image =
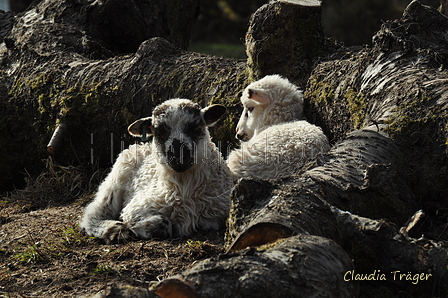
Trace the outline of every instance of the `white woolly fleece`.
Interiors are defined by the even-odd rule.
[[[303,93],[298,87],[291,83],[286,79],[278,75],[270,75],[252,83],[245,88],[241,97],[241,101],[244,107],[243,113],[238,124],[238,129],[244,131],[248,134],[249,138],[259,133],[268,127],[272,125],[303,119]],[[247,114],[250,107],[254,109],[252,113]],[[248,119],[244,121],[244,115],[248,115]]]
[[[241,148],[231,152],[228,158],[229,167],[234,179],[242,177],[254,177],[266,179],[285,177],[294,173],[309,160],[314,159],[319,152],[327,152],[330,147],[327,139],[320,128],[303,120],[303,92],[287,80],[278,75],[270,75],[250,84],[245,89],[241,97],[241,101],[244,106],[243,112],[237,126],[237,137],[248,142],[241,142]]]
[[[248,141],[240,143],[242,147],[231,152],[228,159],[228,163],[234,179],[242,177],[254,177],[262,179],[268,179],[279,178],[289,176],[302,167],[306,162],[315,158],[319,152],[327,152],[330,148],[327,139],[320,128],[305,121],[296,121],[268,127]]]
[[[132,145],[120,154],[111,171],[99,188],[93,202],[88,205],[79,226],[89,235],[111,240],[119,234],[131,230],[138,238],[147,239],[152,238],[154,233],[161,230],[167,236],[173,232],[177,236],[188,236],[197,229],[207,230],[218,229],[224,225],[230,208],[230,193],[233,187],[233,183],[230,172],[215,144],[211,141],[209,133],[205,129],[205,136],[198,141],[197,159],[195,165],[183,172],[176,172],[164,164],[154,140],[149,143]]]

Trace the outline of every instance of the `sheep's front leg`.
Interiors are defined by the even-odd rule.
[[[109,204],[98,199],[88,206],[81,222],[80,226],[88,235],[104,239],[108,244],[112,243],[123,242],[132,237],[132,233],[126,225],[122,221],[116,220],[119,216],[119,208],[114,212],[110,206],[114,204]]]
[[[161,204],[154,198],[145,194],[147,193],[137,193],[136,195],[122,211],[120,218],[123,222],[139,239],[163,238],[161,239],[173,237],[173,226],[169,217],[173,207]]]
[[[158,214],[154,214],[149,216],[148,214],[146,218],[136,221],[132,219],[128,221],[124,218],[123,220],[132,232],[139,238],[144,239],[159,238],[163,239],[172,237],[173,233],[172,223],[168,218],[162,215]]]
[[[105,241],[107,244],[118,243],[123,243],[128,241],[135,237],[135,235],[124,223],[120,221],[116,221],[108,220],[109,221],[104,221],[103,224],[106,225],[103,236],[102,237]]]
[[[86,207],[83,217],[80,223],[80,228],[90,236],[102,238],[107,242],[123,241],[129,238],[132,234],[128,228],[119,219],[122,210],[132,196],[133,192],[131,183],[135,173],[139,165],[138,160],[143,160],[143,157],[136,158],[136,149],[132,150],[128,149],[122,152],[106,179],[101,183],[93,201]]]

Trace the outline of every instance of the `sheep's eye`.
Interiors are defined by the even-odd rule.
[[[249,115],[249,113],[251,113],[254,109],[254,107],[249,107],[248,106],[247,111],[245,115],[246,119]]]
[[[162,138],[168,138],[169,132],[169,127],[165,126],[167,125],[161,124],[163,125],[160,125],[156,128],[154,130],[154,134],[159,137]]]
[[[204,134],[203,127],[202,125],[201,127],[201,123],[192,123],[188,125],[184,132],[185,132],[185,134],[192,138],[194,140],[198,139],[199,138]]]
[[[194,131],[194,134],[199,135],[202,133],[202,128],[201,127],[197,127]]]

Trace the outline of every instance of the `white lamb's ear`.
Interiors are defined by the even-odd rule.
[[[146,136],[149,135],[153,135],[151,127],[152,123],[152,118],[150,117],[145,117],[147,118],[142,118],[137,120],[130,125],[129,124],[128,131],[132,136],[137,137],[141,137],[143,141],[146,141]]]
[[[261,105],[268,105],[272,103],[272,99],[266,91],[262,89],[258,89],[250,88],[247,90],[248,94],[248,98],[251,99],[257,103]]]
[[[213,104],[201,110],[201,113],[205,122],[208,127],[213,126],[227,110],[225,106],[218,104]]]

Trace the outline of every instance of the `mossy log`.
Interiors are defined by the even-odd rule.
[[[45,165],[40,161],[47,156],[46,147],[59,123],[66,125],[66,133],[56,151],[55,159],[60,163],[75,165],[90,163],[103,167],[110,166],[119,152],[133,141],[127,134],[127,126],[137,118],[149,115],[154,106],[167,99],[177,97],[190,98],[203,105],[219,102],[231,107],[238,101],[238,93],[246,86],[245,62],[187,52],[159,37],[152,38],[138,44],[135,53],[116,55],[133,49],[123,47],[121,43],[127,41],[119,36],[102,39],[94,32],[115,15],[114,24],[123,28],[113,30],[114,34],[127,34],[126,30],[144,31],[154,27],[149,24],[128,24],[142,18],[139,14],[150,9],[142,2],[142,7],[135,7],[132,1],[65,1],[45,0],[31,6],[27,11],[14,17],[9,14],[3,14],[2,41],[0,54],[2,73],[0,123],[0,152],[3,157],[0,163],[0,189],[12,188],[18,177],[23,182],[23,173],[38,174]],[[166,32],[168,39],[174,38],[173,30],[185,37],[184,31],[189,29],[197,1],[177,1],[183,5],[170,5],[173,11],[164,9],[166,0],[155,12],[166,15],[161,19],[177,19],[179,30],[171,26]],[[222,147],[226,150],[234,139],[233,116],[228,118],[227,123],[214,131],[215,141],[228,140]],[[121,7],[126,13],[109,15],[107,11],[118,11]],[[135,41],[142,41],[151,34],[147,32]],[[177,14],[183,15],[189,19],[177,18]],[[127,19],[120,21],[119,16]]]
[[[421,4],[417,1],[412,1],[406,9],[401,19],[385,22],[374,37],[372,47],[341,49],[315,68],[309,80],[305,95],[307,104],[308,120],[321,126],[333,142],[343,139],[348,131],[369,127],[389,135],[404,155],[409,167],[411,190],[421,202],[432,202],[432,211],[448,207],[445,198],[448,197],[448,93],[446,83],[448,60],[448,19],[433,8]]]
[[[357,297],[358,291],[358,285],[357,281],[347,282],[343,279],[345,273],[354,269],[348,254],[334,242],[328,239],[316,236],[304,235],[298,235],[281,241],[270,247],[251,248],[239,252],[201,261],[189,269],[176,276],[167,279],[156,285],[153,290],[158,295],[163,298],[180,297],[242,297],[246,298],[253,297],[261,298],[290,297]]]

